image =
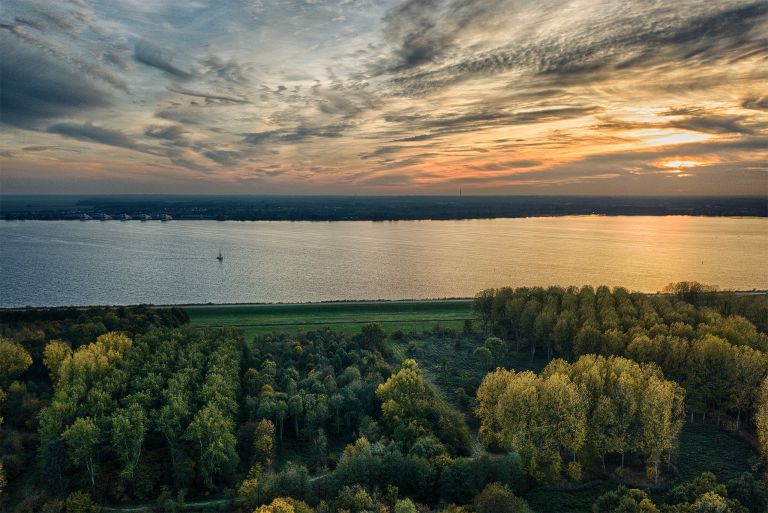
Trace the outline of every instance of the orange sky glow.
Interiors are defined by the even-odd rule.
[[[12,1],[0,16],[3,49],[0,115],[0,192],[5,193],[76,193],[453,194],[460,190],[467,194],[768,194],[768,4],[749,1],[616,2],[604,0],[486,1],[374,1],[196,2],[181,6],[169,0],[53,3]]]

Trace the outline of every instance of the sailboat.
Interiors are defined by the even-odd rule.
[[[215,258],[220,262],[224,261],[223,260],[223,256],[220,249],[218,256]]]

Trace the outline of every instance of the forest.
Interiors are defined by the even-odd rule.
[[[572,512],[763,513],[768,509],[768,296],[725,292],[696,283],[677,283],[654,295],[607,287],[498,288],[478,292],[462,328],[437,325],[427,331],[388,330],[373,322],[352,333],[328,328],[260,333],[246,341],[242,329],[193,326],[185,309],[141,307],[7,310],[0,312],[0,510],[14,512],[226,511],[248,513],[412,513]]]

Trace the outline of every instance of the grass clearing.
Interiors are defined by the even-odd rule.
[[[409,358],[415,359],[424,370],[427,375],[443,392],[446,398],[455,406],[461,409],[471,418],[467,420],[473,421],[472,412],[462,406],[457,395],[457,389],[462,388],[468,395],[473,396],[476,388],[490,369],[484,365],[473,353],[476,348],[484,343],[485,336],[476,329],[471,333],[463,334],[459,331],[458,338],[443,335],[438,332],[432,331],[409,337],[403,341],[392,341],[393,349]],[[546,365],[546,359],[539,356],[532,360],[527,352],[517,353],[510,351],[509,355],[493,363],[492,368],[500,367],[511,368],[518,370],[532,370],[538,372]]]
[[[471,318],[471,300],[436,300],[432,301],[397,301],[296,304],[244,305],[212,305],[190,306],[185,308],[190,317],[192,326],[237,326],[243,329],[247,340],[251,340],[256,335],[278,331],[295,332],[299,330],[307,331],[328,328],[349,333],[356,333],[368,322],[379,322],[387,334],[399,329],[405,332],[421,332],[430,329],[437,324],[459,330],[463,327],[464,319]]]

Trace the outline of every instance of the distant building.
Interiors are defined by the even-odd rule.
[[[104,213],[102,213],[98,215],[98,219],[102,221],[105,221],[112,220],[112,216],[109,216],[111,215]]]
[[[125,213],[120,216],[120,220],[125,221],[131,220],[132,218],[133,217],[126,213]]]
[[[148,214],[142,214],[141,213],[140,218],[143,221],[147,221],[152,220],[152,216]]]
[[[86,213],[82,213],[80,216],[80,220],[85,221],[94,219],[90,215]]]
[[[161,218],[162,221],[168,221],[173,220],[173,217],[169,214],[163,214]]]

